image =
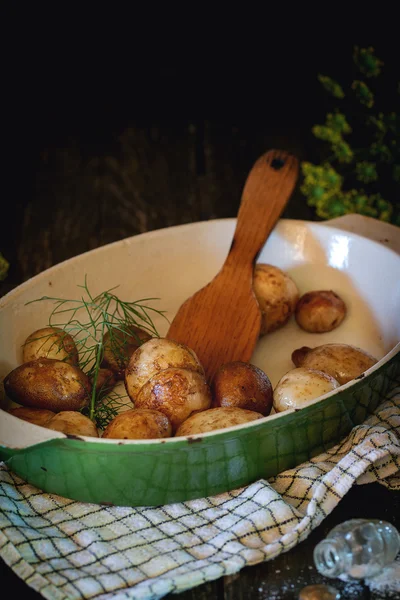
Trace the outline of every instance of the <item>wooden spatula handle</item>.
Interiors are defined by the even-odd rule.
[[[242,195],[233,241],[226,262],[226,267],[233,263],[237,269],[241,265],[254,265],[257,258],[270,233],[274,227],[282,212],[282,202],[286,204],[295,186],[298,175],[298,160],[292,155],[282,150],[272,150],[262,155],[255,163],[246,180]]]

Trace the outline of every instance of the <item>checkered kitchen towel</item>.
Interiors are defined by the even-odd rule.
[[[61,600],[89,599],[102,600],[154,599],[194,587],[204,582],[237,572],[244,567],[269,560],[288,550],[306,538],[334,508],[353,485],[377,481],[391,489],[400,489],[400,380],[398,385],[365,423],[354,428],[347,438],[329,451],[268,481],[261,480],[244,488],[212,497],[159,507],[123,508],[81,503],[50,494],[45,494],[20,479],[0,463],[0,555],[19,577],[46,598]]]

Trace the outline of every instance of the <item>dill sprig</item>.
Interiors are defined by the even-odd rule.
[[[121,404],[121,396],[116,393],[109,393],[111,388],[103,387],[99,390],[97,383],[104,355],[104,337],[108,332],[112,351],[122,356],[124,348],[130,338],[135,335],[132,330],[136,327],[148,333],[150,337],[160,337],[152,317],[157,314],[168,320],[163,311],[157,309],[147,304],[159,298],[145,298],[133,301],[125,301],[120,299],[115,292],[116,287],[106,290],[95,296],[90,293],[86,275],[84,284],[76,286],[82,289],[83,293],[79,299],[66,299],[46,296],[27,302],[30,304],[41,301],[51,301],[55,305],[50,314],[47,326],[61,329],[70,334],[74,341],[78,350],[79,358],[79,368],[87,374],[92,384],[88,406],[85,410],[90,419],[94,421],[98,427],[103,427],[116,415]],[[142,341],[138,335],[138,346]],[[108,392],[108,398],[105,402],[105,397]]]

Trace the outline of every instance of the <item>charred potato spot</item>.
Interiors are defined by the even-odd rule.
[[[192,370],[175,368],[172,367],[161,371],[152,377],[141,389],[135,401],[135,407],[140,408],[146,408],[158,410],[167,415],[172,425],[174,432],[184,420],[188,418],[193,411],[208,409],[211,405],[211,391],[202,374]]]
[[[310,291],[301,296],[296,306],[295,313],[295,318],[298,325],[306,331],[313,333],[320,333],[332,331],[340,325],[345,317],[347,312],[347,308],[344,302],[336,292],[323,290],[321,291]]]
[[[368,353],[361,349],[347,344],[332,343],[319,346],[309,351],[304,358],[301,365],[306,368],[319,370],[329,374],[337,380],[342,385],[354,379],[359,376],[365,371],[377,363],[376,359]]]
[[[158,410],[148,409],[132,409],[115,417],[107,426],[102,435],[103,438],[124,439],[157,439],[171,437],[172,431],[172,426],[167,416]]]
[[[52,417],[54,417],[56,413],[52,411],[45,409],[26,407],[18,407],[8,410],[9,414],[31,423],[37,425],[45,427]]]
[[[182,369],[195,371],[204,376],[204,370],[199,360],[194,352],[186,346],[165,338],[152,338],[141,346],[132,354],[125,372],[125,384],[127,392],[134,403],[141,389],[154,375],[172,367]]]
[[[78,367],[78,351],[75,343],[71,335],[59,328],[53,327],[46,327],[37,330],[30,334],[23,344],[23,364],[39,358],[46,358],[64,361]]]
[[[264,335],[277,329],[285,325],[294,312],[299,296],[299,291],[294,281],[281,269],[272,265],[259,263],[254,267],[253,285],[253,289],[261,311],[262,317],[262,322],[260,335]]]
[[[107,331],[103,338],[104,358],[103,356],[102,367],[112,370],[115,374],[116,379],[123,379],[126,367],[130,358],[136,349],[152,337],[147,331],[135,326],[130,326],[124,331],[115,328],[111,331]]]
[[[79,412],[75,411],[61,411],[53,417],[50,420],[45,426],[46,428],[61,432],[67,435],[78,435],[93,437],[99,437],[97,429],[95,425],[90,419]]]
[[[222,429],[250,422],[262,418],[262,414],[257,412],[235,407],[216,407],[192,415],[183,422],[176,431],[175,437],[182,436],[190,436],[196,434]]]
[[[214,377],[212,385],[213,407],[236,407],[255,411],[267,416],[272,409],[273,392],[271,383],[267,375],[260,369],[252,364],[239,361],[235,361],[224,365],[218,370]]]
[[[89,400],[91,386],[88,376],[77,367],[65,362],[52,359],[42,358],[22,364],[9,373],[4,380],[4,388],[8,397],[15,402],[24,406],[47,409],[56,412],[67,410],[79,410],[85,406]]]
[[[275,412],[281,412],[292,408],[297,409],[301,408],[304,404],[310,400],[315,399],[339,387],[338,381],[326,373],[313,369],[309,369],[298,367],[285,374],[279,381],[274,391],[273,405]]]

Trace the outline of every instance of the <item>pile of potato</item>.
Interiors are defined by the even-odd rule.
[[[116,330],[112,343],[108,332],[103,339],[104,356],[96,383],[96,389],[120,390],[127,397],[116,417],[101,431],[80,411],[89,405],[93,383],[79,366],[78,352],[73,338],[61,329],[46,327],[31,333],[23,346],[23,363],[9,373],[4,381],[5,394],[19,406],[8,411],[15,416],[35,424],[67,434],[117,439],[160,439],[175,436],[189,436],[241,424],[269,416],[272,411],[279,412],[293,408],[299,409],[308,401],[319,397],[358,377],[378,361],[359,348],[345,344],[326,344],[311,348],[306,347],[295,349],[292,354],[293,368],[282,377],[274,390],[267,374],[251,363],[235,362],[222,365],[209,386],[206,380],[204,370],[194,351],[186,346],[166,338],[153,337],[138,327],[131,327],[125,334]],[[257,264],[254,273],[254,289],[262,314],[261,336],[282,327],[293,317],[300,328],[313,333],[331,331],[339,326],[346,317],[346,305],[334,291],[310,291],[301,296],[295,283],[284,271],[272,265]]]

